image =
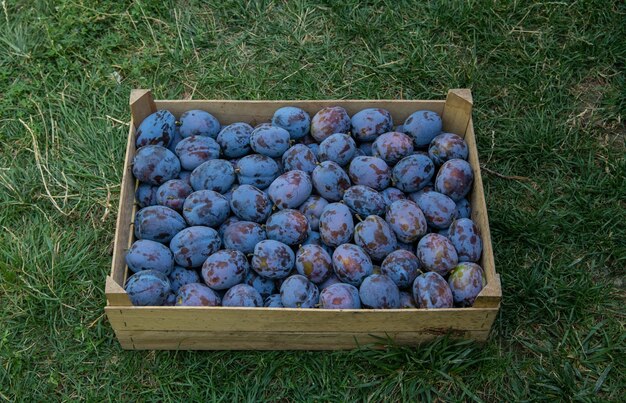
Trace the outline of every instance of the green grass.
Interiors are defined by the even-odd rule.
[[[206,400],[446,400],[511,401],[535,399],[620,401],[626,393],[624,281],[626,274],[626,125],[626,8],[621,1],[532,2],[510,1],[399,2],[307,1],[248,2],[146,1],[125,2],[63,0],[2,2],[0,20],[0,400],[148,400],[180,400],[184,395]],[[504,299],[491,339],[485,346],[442,339],[417,349],[392,347],[382,351],[320,352],[131,352],[121,350],[104,315],[104,278],[109,271],[127,125],[118,123],[129,120],[128,96],[131,88],[152,88],[157,98],[290,99],[355,98],[443,99],[448,88],[472,88],[475,102],[474,121],[485,184],[497,269],[501,273]],[[524,180],[506,179],[498,175],[528,177]]]

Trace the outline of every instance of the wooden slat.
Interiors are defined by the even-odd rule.
[[[457,134],[463,137],[466,132],[471,116],[473,101],[470,89],[451,89],[448,93],[443,112],[443,131]]]
[[[417,333],[413,332],[345,333],[321,332],[302,333],[294,332],[231,332],[135,331],[120,331],[116,333],[123,349],[150,350],[329,350],[352,349],[360,346],[379,348],[389,344],[389,339],[400,345],[417,345],[448,333],[451,338],[472,339],[478,341],[485,341],[489,334],[489,330],[449,332],[445,329],[431,329],[433,330]]]
[[[158,110],[151,91],[144,89],[135,89],[131,90],[130,99],[130,106],[132,119],[138,127],[145,118]]]
[[[199,109],[204,110],[212,114],[224,125],[242,121],[255,125],[259,123],[270,121],[276,109],[285,106],[294,106],[302,108],[312,116],[323,107],[332,106],[341,106],[345,108],[350,116],[362,109],[376,107],[385,108],[391,112],[395,125],[402,124],[409,115],[417,110],[426,109],[442,114],[444,109],[444,101],[394,100],[305,100],[289,101],[285,100],[267,101],[214,100],[202,101],[158,100],[156,104],[157,109],[167,109],[177,117],[186,111],[192,109]]]
[[[110,322],[117,331],[123,330],[238,331],[344,332],[386,332],[421,331],[432,328],[449,328],[461,330],[488,330],[497,315],[497,309],[487,308],[442,309],[354,310],[340,310],[269,308],[194,307],[116,307],[110,306],[105,308]]]

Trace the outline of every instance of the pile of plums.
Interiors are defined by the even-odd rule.
[[[214,116],[204,110],[188,110],[177,120],[171,112],[162,109],[145,118],[136,131],[136,153],[131,170],[139,183],[135,194],[139,209],[134,219],[135,241],[125,256],[131,275],[124,286],[134,305],[223,306],[313,308],[337,309],[442,308],[471,306],[485,283],[484,271],[478,264],[482,251],[480,233],[470,217],[471,206],[467,198],[473,183],[473,172],[467,160],[469,147],[461,136],[442,131],[442,118],[434,111],[422,110],[413,113],[395,129],[390,112],[379,108],[364,109],[351,116],[340,106],[321,108],[313,117],[300,108],[288,106],[277,109],[270,121],[253,127],[244,121],[222,126]]]

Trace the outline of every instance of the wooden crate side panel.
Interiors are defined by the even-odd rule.
[[[413,310],[328,310],[315,309],[305,310],[294,309],[203,307],[105,307],[111,325],[118,331],[126,330],[183,331],[214,331],[218,332],[233,331],[320,332],[418,332],[430,329],[447,330],[489,330],[497,314],[497,309],[491,308],[478,309],[474,308],[457,309]]]
[[[471,92],[469,89],[450,89],[446,99],[442,117],[443,123],[443,131],[457,134],[462,137],[465,135],[471,116],[473,104],[473,100]]]
[[[246,122],[254,125],[264,122],[268,122],[272,117],[276,109],[285,106],[295,106],[303,109],[312,116],[323,107],[332,106],[341,106],[345,108],[350,116],[363,109],[378,107],[387,109],[391,112],[395,125],[402,124],[409,115],[417,110],[426,109],[442,114],[445,101],[392,100],[307,100],[289,101],[285,100],[269,101],[205,100],[206,101],[156,100],[156,109],[166,109],[173,113],[177,118],[186,111],[192,109],[199,109],[204,110],[212,114],[224,125],[236,122]]]
[[[352,349],[359,347],[367,347],[380,348],[393,343],[401,345],[415,345],[432,340],[445,334],[449,334],[451,338],[472,339],[478,341],[485,341],[489,334],[488,330],[473,331],[441,332],[436,331],[419,333],[411,332],[346,333],[320,332],[303,333],[299,332],[213,332],[209,331],[201,332],[177,331],[120,331],[116,333],[123,349],[148,350],[329,350]]]

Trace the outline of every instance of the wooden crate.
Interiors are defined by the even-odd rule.
[[[131,93],[130,102],[132,117],[128,139],[121,191],[111,274],[106,278],[107,316],[123,349],[187,350],[316,350],[351,349],[359,346],[393,340],[396,344],[415,345],[444,334],[481,341],[486,340],[498,313],[501,297],[500,279],[495,270],[486,206],[471,115],[472,99],[469,89],[450,90],[445,101],[391,100],[234,101],[214,100],[205,101],[154,100],[149,90],[135,90]],[[356,310],[220,307],[133,307],[123,287],[129,272],[124,259],[126,251],[134,241],[133,221],[136,208],[134,197],[136,182],[131,171],[131,162],[135,154],[135,127],[157,109],[167,109],[178,117],[189,109],[201,109],[210,112],[224,125],[243,120],[253,125],[270,120],[275,110],[286,105],[301,107],[312,115],[325,106],[340,105],[351,115],[364,108],[381,107],[390,111],[395,122],[402,122],[414,111],[424,109],[432,110],[442,115],[444,129],[464,136],[469,148],[469,159],[475,178],[471,196],[472,218],[480,229],[484,249],[480,264],[485,270],[487,283],[471,308],[434,309]]]

